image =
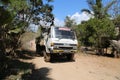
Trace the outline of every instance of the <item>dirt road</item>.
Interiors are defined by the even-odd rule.
[[[56,60],[55,62],[51,63],[46,63],[43,58],[44,57],[34,57],[34,59],[28,60],[22,60],[26,62],[33,63],[35,66],[35,70],[32,75],[33,80],[120,80],[120,59],[117,59],[109,57],[98,56],[94,55],[86,54],[77,53],[75,57],[76,57],[76,58],[75,62],[66,61],[65,59],[63,60]]]

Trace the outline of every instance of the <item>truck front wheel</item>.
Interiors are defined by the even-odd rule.
[[[50,62],[51,56],[48,52],[47,54],[45,50],[43,53],[44,57],[44,61],[46,62]]]

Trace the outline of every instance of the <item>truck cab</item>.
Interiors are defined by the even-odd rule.
[[[52,26],[49,31],[48,34],[48,36],[44,39],[45,41],[44,40],[45,44],[44,42],[45,46],[46,50],[45,49],[44,57],[45,61],[50,61],[52,57],[50,56],[55,55],[62,55],[66,56],[69,60],[74,60],[74,53],[78,52],[77,51],[77,47],[78,43],[75,33],[72,29],[65,27],[58,27]]]

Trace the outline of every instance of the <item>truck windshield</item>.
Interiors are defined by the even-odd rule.
[[[60,38],[63,39],[61,38],[70,39],[75,39],[75,37],[74,32],[67,28],[55,28],[55,36],[56,38]]]

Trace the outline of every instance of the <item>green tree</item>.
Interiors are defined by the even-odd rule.
[[[120,37],[120,7],[119,3],[120,5],[120,0],[116,0],[116,3],[112,5],[112,6],[109,11],[109,13],[112,17],[114,23],[116,27],[117,29],[118,27],[118,33],[117,38],[119,41]]]
[[[115,34],[115,28],[113,22],[107,18],[99,19],[94,18],[92,19],[91,19],[88,21],[84,23],[77,26],[76,30],[79,41],[81,41],[80,44],[83,45],[88,46],[92,46],[96,48],[96,49],[100,49],[100,50],[104,47],[108,46],[110,44],[103,42],[107,40],[102,40],[102,39],[107,37],[109,38],[113,38]]]
[[[106,6],[103,5],[102,0],[87,0],[87,2],[90,7],[90,8],[93,12],[93,14],[92,14],[90,10],[86,9],[81,10],[84,11],[89,12],[87,13],[94,15],[94,18],[92,18],[87,22],[82,23],[84,24],[78,25],[78,26],[77,30],[79,31],[76,31],[81,33],[80,37],[82,38],[80,38],[83,44],[85,45],[89,45],[89,44],[94,46],[96,48],[100,50],[100,53],[102,53],[101,50],[102,52],[102,48],[106,45],[101,44],[104,43],[104,40],[101,40],[105,37],[109,37],[110,38],[114,37],[115,29],[113,22],[110,19],[108,13],[109,8],[117,1],[113,1],[109,2]]]
[[[5,74],[8,76],[7,72],[8,68],[12,68],[10,67],[7,61],[12,59],[11,56],[9,60],[7,56],[15,55],[14,51],[20,46],[21,40],[21,36],[25,33],[27,28],[28,28],[31,23],[34,24],[40,25],[40,23],[38,22],[43,21],[44,23],[48,23],[46,25],[53,25],[54,23],[53,24],[54,17],[52,13],[53,6],[48,3],[52,1],[53,0],[0,0],[0,62],[0,74],[6,73]],[[1,77],[0,75],[0,79],[2,79]],[[11,73],[10,71],[9,73]],[[10,64],[11,66],[11,63]]]
[[[87,2],[90,8],[90,10],[89,9],[82,9],[82,11],[85,11],[88,12],[89,14],[94,14],[94,17],[100,19],[106,17],[106,16],[108,17],[109,15],[108,15],[108,11],[112,5],[116,3],[116,0],[113,0],[106,5],[106,4],[104,6],[103,3],[104,1],[103,0],[87,0]],[[93,11],[93,13],[90,12]],[[92,10],[90,11],[90,10]]]
[[[93,29],[91,25],[90,27],[90,23],[89,25],[90,21],[87,22],[87,21],[83,23],[78,25],[75,30],[76,30],[77,35],[78,39],[79,42],[80,40],[80,44],[86,46],[92,46],[94,42],[93,40],[91,41],[89,40],[90,38],[95,32],[94,27]]]
[[[48,4],[50,3],[49,2],[53,1],[51,0],[46,0],[46,3],[41,0],[0,0],[0,18],[1,16],[0,25],[0,31],[1,29],[0,36],[0,40],[2,44],[0,44],[0,51],[3,51],[1,52],[6,53],[6,49],[9,48],[11,48],[9,52],[14,51],[20,44],[20,39],[22,34],[24,33],[31,23],[34,24],[41,25],[40,22],[41,21],[43,21],[47,26],[49,22],[49,25],[53,25],[54,23],[53,24],[54,17],[52,13],[53,6]]]
[[[75,21],[68,16],[66,16],[65,21],[64,19],[65,25],[66,27],[70,27],[71,28],[75,26],[76,25]]]
[[[120,7],[119,3],[120,5],[120,0],[114,0],[117,2],[111,6],[113,7],[110,7],[109,12],[109,14],[113,17],[111,18],[115,18],[119,17],[120,13]]]
[[[113,19],[113,23],[114,23],[116,28],[118,28],[117,33],[118,33],[117,36],[117,40],[120,40],[120,15],[118,16],[117,17]]]

